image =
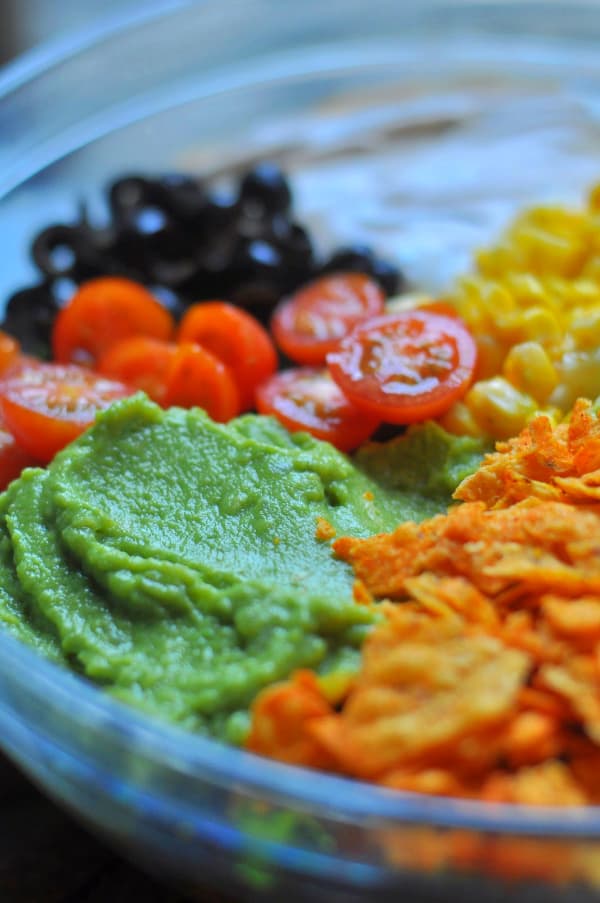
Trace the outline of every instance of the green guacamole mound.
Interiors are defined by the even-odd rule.
[[[250,415],[224,425],[213,423],[201,410],[161,409],[141,394],[112,405],[83,436],[60,453],[46,470],[27,469],[0,498],[0,619],[14,635],[101,686],[117,698],[184,727],[241,743],[247,729],[249,704],[262,688],[304,666],[323,672],[356,668],[358,651],[375,615],[352,600],[353,572],[333,556],[328,542],[316,539],[317,518],[323,517],[341,534],[363,536],[392,529],[400,520],[425,518],[444,509],[457,482],[478,464],[483,449],[474,440],[452,438],[434,425],[415,428],[391,444],[366,446],[353,460],[306,434],[290,434],[271,419]]]

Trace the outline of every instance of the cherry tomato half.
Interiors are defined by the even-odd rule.
[[[239,393],[232,374],[228,367],[206,349],[194,343],[185,342],[179,344],[173,360],[166,374],[163,406],[175,405],[187,408],[196,406],[203,408],[215,421],[226,422],[240,413]]]
[[[10,368],[14,367],[20,355],[20,345],[18,341],[6,332],[0,330],[0,373],[4,373]]]
[[[171,315],[149,291],[140,284],[121,277],[99,277],[81,285],[71,300],[59,313],[55,321],[52,334],[52,346],[54,359],[60,363],[74,363],[92,368],[96,366],[101,355],[112,345],[126,338],[142,335],[162,340],[170,340],[174,331],[174,321]]]
[[[278,362],[277,353],[269,334],[255,318],[241,309],[222,301],[211,301],[193,305],[184,314],[178,332],[178,340],[184,342],[194,342],[205,348],[230,368],[236,382],[240,396],[241,409],[246,410],[254,406],[254,396],[256,388],[276,371]]]
[[[114,401],[132,393],[132,389],[120,382],[114,381],[75,365],[41,364],[25,368],[0,382],[0,410],[7,428],[25,452],[30,453],[39,463],[48,463],[55,454],[92,424],[98,411],[107,407]]]
[[[272,414],[291,431],[305,431],[320,439],[328,441],[342,451],[349,451],[357,447],[371,436],[381,421],[378,417],[367,416],[347,398],[324,370],[309,368],[297,368],[279,372],[259,387],[256,394],[257,408],[261,414]]]
[[[327,359],[331,376],[348,398],[366,413],[391,423],[404,424],[435,417],[446,411],[452,403],[464,394],[473,378],[477,355],[475,341],[464,323],[458,318],[422,310],[413,310],[398,314],[378,317],[359,325]]]
[[[277,307],[272,319],[271,326],[276,343],[289,358],[299,363],[314,365],[324,364],[327,354],[337,348],[341,339],[350,332],[355,325],[365,319],[383,313],[385,297],[380,287],[372,278],[360,273],[339,273],[320,278],[307,285]]]
[[[137,336],[122,341],[108,348],[100,358],[98,368],[99,373],[119,380],[130,386],[143,391],[156,402],[162,403],[166,390],[166,377],[177,353],[177,344],[141,336]]]

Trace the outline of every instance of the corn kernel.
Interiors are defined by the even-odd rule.
[[[572,344],[575,349],[590,349],[600,347],[600,303],[597,307],[583,308],[577,308],[573,310],[568,327],[568,335],[572,340]]]
[[[526,341],[530,340],[537,341],[545,347],[555,346],[559,344],[563,333],[557,317],[549,310],[538,307],[532,307],[522,312],[520,328],[517,341]]]
[[[526,273],[514,273],[506,275],[505,284],[507,288],[511,293],[520,307],[527,307],[535,305],[540,306],[545,306],[547,302],[546,290],[542,281],[537,277],[532,274]]]
[[[503,367],[503,373],[506,379],[517,389],[531,396],[538,402],[542,403],[546,401],[558,382],[558,375],[546,351],[538,342],[528,341],[513,346],[506,356]]]
[[[507,351],[508,346],[495,336],[488,333],[480,335],[476,334],[476,342],[478,351],[477,362],[475,373],[475,380],[487,379],[500,373]]]
[[[596,252],[588,257],[581,271],[581,275],[586,278],[596,282],[600,282],[600,253]]]
[[[530,209],[518,222],[531,225],[556,235],[565,237],[583,235],[587,230],[587,217],[582,211],[570,209],[560,206],[541,206]]]
[[[450,433],[461,436],[462,435],[477,437],[482,437],[482,431],[476,422],[467,406],[463,402],[459,401],[454,403],[451,407],[439,420],[441,426]]]
[[[552,273],[568,278],[572,278],[579,273],[585,261],[586,253],[586,246],[579,236],[575,235],[561,236],[532,225],[529,225],[520,229],[515,237],[527,258],[531,271],[538,273]]]
[[[575,351],[567,353],[556,364],[559,382],[549,399],[549,403],[557,406],[564,411],[569,410],[580,396],[595,399],[600,393],[600,348],[583,351]]]
[[[521,392],[513,386],[503,377],[495,377],[491,379],[475,383],[465,397],[464,401],[482,433],[502,439],[509,438],[519,433],[538,406],[533,398]]]
[[[571,282],[571,295],[574,305],[583,306],[589,306],[600,305],[600,285],[596,282],[589,279],[582,278]]]
[[[490,249],[482,249],[476,255],[476,266],[478,271],[482,276],[493,279],[502,276],[506,273],[515,270],[520,270],[524,262],[521,258],[520,250],[512,244],[506,243]]]

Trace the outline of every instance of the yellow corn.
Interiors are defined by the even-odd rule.
[[[572,313],[570,320],[568,333],[572,339],[572,344],[575,349],[591,349],[600,347],[600,303],[597,306],[588,308],[576,308]]]
[[[548,398],[558,383],[558,374],[546,351],[539,342],[531,341],[526,341],[512,347],[505,359],[503,366],[503,374],[510,383],[522,392],[533,397],[537,402],[544,403]]]
[[[503,439],[516,435],[525,425],[538,406],[533,398],[521,392],[502,377],[495,377],[488,380],[482,380],[474,384],[465,397],[464,401],[475,422],[483,434]]]
[[[444,421],[453,432],[472,433],[474,420],[477,429],[498,438],[515,433],[540,405],[549,405],[565,414],[579,395],[593,398],[600,394],[600,183],[591,190],[586,208],[577,210],[554,206],[539,207],[526,211],[516,219],[495,246],[482,250],[476,255],[474,272],[458,281],[451,299],[477,339],[479,354],[476,381],[460,407],[454,406],[445,416]]]
[[[578,397],[587,397],[594,400],[600,393],[600,347],[587,351],[575,351],[566,353],[557,365],[557,369],[559,381],[549,400],[550,403],[557,406],[566,412],[571,408]]]
[[[454,403],[451,407],[440,419],[440,425],[447,431],[456,435],[464,435],[468,436],[479,437],[483,435],[483,431],[474,418],[467,405],[459,401]]]

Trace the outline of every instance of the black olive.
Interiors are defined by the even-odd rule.
[[[251,282],[242,283],[230,291],[227,297],[230,302],[244,309],[250,313],[267,327],[273,310],[281,298],[281,292],[276,285],[268,281],[255,280]]]
[[[339,271],[348,271],[365,273],[377,281],[388,296],[393,294],[405,285],[405,280],[399,269],[381,258],[377,257],[371,247],[364,245],[356,245],[337,249],[319,268],[318,272],[324,274]]]
[[[376,258],[370,271],[370,275],[378,281],[385,293],[389,296],[393,295],[402,290],[406,287],[406,280],[400,269],[380,258]]]
[[[362,272],[370,275],[374,260],[374,252],[369,246],[363,245],[343,247],[335,250],[327,260],[323,263],[319,269],[323,273],[342,271]]]
[[[66,305],[72,298],[78,288],[77,283],[73,280],[65,277],[52,280],[48,287],[53,300],[55,308],[59,309]]]
[[[157,259],[149,261],[147,273],[151,281],[155,282],[160,285],[164,285],[170,292],[179,291],[192,279],[198,274],[199,267],[196,261],[191,257],[185,257],[178,260]]]
[[[274,163],[266,161],[257,165],[243,176],[240,183],[240,199],[243,208],[264,214],[285,213],[290,209],[292,202],[292,194],[289,184],[280,167]]]
[[[12,295],[7,304],[2,327],[8,332],[19,340],[24,351],[46,358],[49,354],[51,329],[58,309],[56,301],[52,293],[50,281],[48,281],[19,291]]]
[[[200,231],[207,234],[211,237],[226,230],[230,230],[235,227],[239,214],[239,201],[236,195],[227,191],[213,190],[208,195],[200,217],[197,222]]]
[[[190,176],[177,173],[167,173],[152,181],[150,190],[155,204],[165,210],[176,220],[182,223],[191,223],[202,217],[207,203],[207,198],[205,190],[202,184]]]
[[[151,183],[149,179],[136,175],[129,175],[116,180],[109,186],[108,197],[110,208],[114,218],[118,223],[124,216],[128,216],[132,211],[152,202]]]
[[[112,253],[118,260],[138,271],[140,280],[162,282],[163,278],[156,273],[157,268],[162,261],[175,262],[188,257],[192,252],[192,247],[184,232],[163,209],[153,206],[145,206],[130,212],[129,216],[123,220],[113,246]]]
[[[37,266],[44,275],[52,277],[72,275],[76,270],[78,255],[78,232],[77,227],[59,224],[48,227],[38,234],[32,244],[31,252],[33,259]]]
[[[248,241],[240,241],[235,248],[233,262],[239,281],[243,282],[258,279],[278,280],[282,277],[283,258],[277,247],[271,242],[260,239]]]

